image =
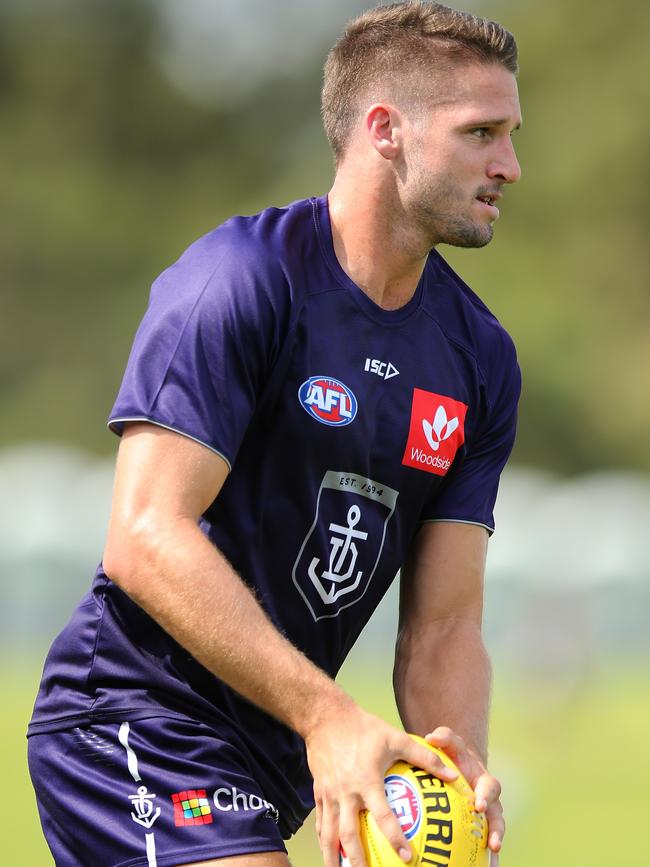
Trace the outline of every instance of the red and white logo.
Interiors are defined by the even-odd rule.
[[[457,451],[464,443],[464,423],[467,410],[467,405],[450,397],[414,388],[409,434],[402,464],[426,471],[434,474],[444,476],[450,468]]]
[[[384,782],[385,795],[391,809],[397,818],[403,832],[409,841],[418,831],[422,816],[421,804],[415,789],[408,779],[398,774],[394,774],[386,776]]]

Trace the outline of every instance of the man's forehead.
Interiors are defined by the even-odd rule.
[[[483,63],[477,62],[439,69],[413,75],[409,81],[390,78],[379,81],[360,98],[360,105],[365,110],[376,103],[395,104],[403,107],[414,117],[419,116],[423,119],[439,112],[447,114],[507,117],[512,126],[518,126],[521,120],[516,77],[499,63]]]
[[[448,108],[458,113],[484,115],[503,122],[511,122],[518,125],[521,120],[517,85],[515,76],[499,64],[477,64],[461,66],[445,78],[444,83],[437,82],[432,98],[432,110]]]

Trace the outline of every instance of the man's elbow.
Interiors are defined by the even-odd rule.
[[[102,560],[102,566],[106,576],[129,595],[137,597],[140,584],[154,571],[160,545],[154,528],[147,519],[140,518],[139,520],[127,522],[111,521]]]

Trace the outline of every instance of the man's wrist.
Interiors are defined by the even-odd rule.
[[[332,680],[324,676],[323,680],[317,685],[314,694],[302,701],[291,724],[305,742],[309,742],[315,735],[317,731],[329,725],[340,726],[343,720],[358,709],[357,703]]]

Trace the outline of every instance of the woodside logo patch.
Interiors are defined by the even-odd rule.
[[[402,464],[441,476],[445,475],[450,468],[457,451],[464,443],[464,427],[467,405],[450,397],[414,388],[409,434]]]

